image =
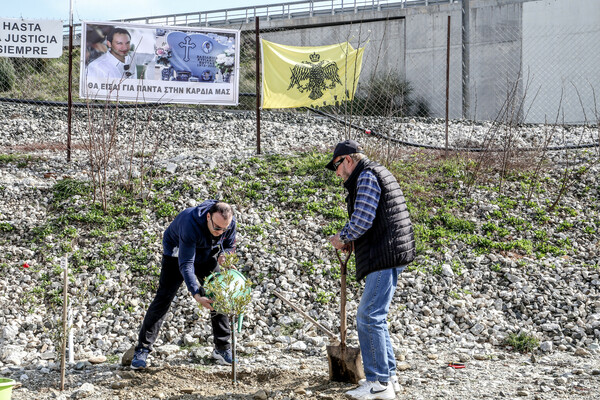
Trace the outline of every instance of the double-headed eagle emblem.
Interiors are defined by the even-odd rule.
[[[333,61],[321,60],[319,54],[314,53],[309,56],[310,61],[304,61],[295,65],[291,70],[290,84],[287,90],[296,87],[302,93],[309,90],[309,99],[316,100],[323,96],[323,91],[327,89],[331,89],[335,88],[336,84],[342,84],[339,76],[337,64]]]

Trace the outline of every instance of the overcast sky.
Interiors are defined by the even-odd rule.
[[[282,1],[262,0],[221,0],[217,1],[181,0],[73,0],[73,16],[75,24],[83,20],[95,21],[112,20],[170,14],[183,13],[241,7],[252,5],[265,5],[282,3]],[[6,0],[0,8],[0,18],[47,19],[61,19],[67,25],[69,18],[69,0]]]

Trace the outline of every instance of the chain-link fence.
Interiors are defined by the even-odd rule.
[[[551,122],[584,124],[598,122],[597,102],[600,79],[596,66],[600,63],[600,32],[597,26],[556,27],[531,24],[518,26],[505,15],[499,15],[491,25],[483,27],[475,24],[466,38],[460,5],[450,2],[448,12],[400,14],[394,16],[370,10],[370,20],[359,14],[333,23],[311,18],[315,25],[280,24],[266,23],[259,33],[262,38],[281,44],[301,46],[316,46],[348,41],[355,47],[365,47],[362,71],[354,102],[336,107],[332,106],[322,110],[335,115],[352,115],[353,120],[374,117],[425,117],[463,119],[482,121],[506,120],[508,113],[512,122],[538,123]],[[68,53],[66,49],[60,59],[0,58],[0,97],[35,103],[42,101],[66,102],[68,95]],[[254,110],[256,103],[256,41],[253,20],[246,15],[237,26],[241,28],[239,71],[239,105],[235,107],[209,106],[215,108]],[[80,47],[76,46],[72,53],[73,64],[72,90],[74,103],[86,103],[79,96]],[[172,20],[180,26],[201,26],[203,21],[186,16],[185,20]],[[414,26],[428,25],[420,29]]]

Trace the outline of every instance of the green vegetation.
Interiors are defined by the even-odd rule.
[[[505,344],[512,347],[513,349],[522,353],[527,353],[533,351],[539,347],[539,340],[532,336],[524,333],[516,334],[512,333],[507,336],[505,340]]]
[[[232,322],[232,329],[234,329],[233,324],[233,317],[244,313],[248,305],[252,299],[251,289],[253,283],[247,278],[243,283],[236,280],[236,276],[228,272],[234,268],[239,259],[236,254],[225,254],[225,261],[221,266],[221,272],[212,274],[205,282],[204,287],[208,296],[213,300],[212,305],[217,312],[229,316]]]
[[[326,237],[339,231],[348,219],[341,180],[324,168],[331,155],[310,151],[289,156],[277,155],[256,156],[245,160],[233,160],[219,171],[200,170],[196,176],[203,184],[192,184],[181,177],[156,169],[148,183],[148,195],[143,197],[115,183],[106,208],[99,204],[88,181],[69,178],[57,181],[54,186],[40,191],[50,199],[47,217],[32,228],[23,228],[4,215],[0,216],[0,243],[8,243],[16,231],[27,241],[40,274],[35,289],[18,300],[28,312],[34,312],[40,306],[58,307],[62,302],[61,290],[51,283],[62,280],[55,256],[70,255],[70,274],[92,273],[100,287],[117,274],[131,274],[139,297],[150,297],[157,288],[160,265],[161,237],[157,233],[131,234],[147,224],[168,224],[176,214],[193,201],[216,197],[231,203],[241,210],[252,209],[257,217],[239,219],[238,228],[246,245],[252,244],[262,256],[277,257],[281,246],[293,247],[293,235],[285,245],[278,241],[282,225],[319,236],[324,244],[318,259],[300,257],[294,273],[310,278],[319,273],[329,281],[340,281],[340,267],[332,247],[326,243]],[[405,195],[414,225],[418,257],[408,268],[429,275],[442,274],[442,264],[449,264],[454,274],[459,276],[467,271],[473,255],[500,254],[525,269],[530,259],[563,256],[567,263],[574,253],[570,235],[574,233],[596,236],[600,222],[597,214],[587,215],[560,204],[553,210],[550,202],[527,198],[531,177],[527,174],[508,174],[504,185],[514,185],[500,193],[492,181],[475,179],[473,160],[465,157],[438,157],[431,153],[416,151],[395,156],[370,154],[371,158],[381,160],[395,174]],[[316,287],[310,291],[311,301],[324,305],[336,302],[336,293],[329,288]],[[0,155],[0,164],[32,163],[36,160],[18,155]],[[108,307],[93,309],[100,315],[111,312],[130,311],[131,305],[119,302]],[[281,273],[273,269],[253,276],[254,286]],[[353,255],[348,262],[347,284],[351,287],[355,284],[355,260]],[[488,265],[491,274],[504,274],[505,262],[494,262]],[[537,180],[538,192],[552,187],[557,182],[550,178]],[[458,299],[470,294],[467,290],[454,289],[447,296]],[[0,273],[5,277],[15,266],[0,263]],[[117,239],[130,237],[137,239],[122,243]],[[451,252],[450,262],[440,256]],[[480,214],[474,219],[473,208]]]
[[[234,174],[223,179],[220,188],[212,187],[210,197],[217,197],[236,205],[247,206],[259,201],[268,203],[289,215],[292,223],[297,223],[306,215],[314,216],[323,215],[332,222],[323,227],[319,234],[326,235],[333,234],[336,228],[341,228],[347,216],[343,203],[343,189],[338,179],[324,168],[329,160],[329,155],[313,152],[309,152],[291,156],[271,155],[250,158],[245,163],[235,159],[232,167]],[[272,221],[240,227],[241,231],[253,238],[267,235],[270,229],[278,225],[278,221]]]
[[[328,304],[335,296],[335,294],[334,293],[319,291],[317,294],[316,301],[319,303],[324,304]]]
[[[10,223],[4,222],[0,222],[0,232],[9,232],[15,229]]]
[[[418,254],[436,252],[452,243],[462,243],[477,254],[487,254],[493,252],[512,253],[523,255],[534,255],[538,258],[568,254],[570,250],[570,240],[547,236],[550,213],[560,212],[572,217],[577,215],[576,211],[565,207],[552,211],[526,199],[530,175],[525,171],[516,171],[508,175],[509,180],[518,183],[525,182],[525,184],[514,186],[510,196],[499,193],[493,186],[478,185],[477,190],[487,192],[490,199],[489,204],[495,207],[484,215],[485,219],[479,227],[474,222],[460,217],[472,207],[472,201],[468,195],[468,190],[474,186],[474,163],[469,158],[459,157],[437,159],[430,153],[415,151],[407,157],[392,162],[387,165],[400,182],[407,201],[414,225]],[[421,257],[412,268],[436,273],[440,270],[436,263]],[[564,232],[574,228],[574,223],[564,220],[554,228],[557,233]],[[524,238],[526,232],[533,232],[533,238]],[[583,228],[586,233],[595,231],[591,228]]]
[[[403,189],[414,225],[419,257],[411,268],[434,274],[441,274],[441,263],[424,255],[430,252],[437,252],[453,243],[462,243],[466,252],[481,254],[500,252],[534,256],[538,258],[568,254],[571,250],[570,240],[548,236],[549,210],[525,198],[525,193],[501,194],[491,187],[480,186],[480,190],[488,190],[491,195],[489,204],[495,208],[483,215],[484,221],[479,225],[473,220],[461,217],[473,206],[473,201],[460,190],[471,181],[474,163],[470,159],[460,157],[436,159],[430,154],[416,151],[403,159],[396,159],[387,166],[397,177]],[[337,233],[348,219],[344,201],[345,192],[338,177],[323,168],[329,160],[329,155],[316,152],[306,152],[291,156],[271,155],[251,158],[245,161],[233,160],[230,166],[232,173],[216,184],[216,171],[204,171],[197,173],[206,179],[210,197],[219,198],[241,207],[264,204],[265,213],[277,209],[290,223],[298,225],[307,215],[325,219],[315,233],[325,237]],[[152,210],[158,218],[171,219],[180,211],[177,204],[183,196],[194,196],[196,188],[176,176],[168,175],[163,171],[155,171],[151,187],[154,194],[149,201],[142,200],[123,190],[116,191],[106,211],[94,204],[83,207],[73,206],[73,199],[91,197],[91,188],[87,183],[70,179],[59,181],[52,190],[55,207],[63,210],[60,216],[34,230],[40,241],[50,235],[57,235],[67,241],[82,237],[82,229],[91,237],[109,239],[112,234],[126,229],[144,218],[145,210]],[[117,253],[126,256],[133,272],[157,274],[157,267],[150,268],[153,251],[161,244],[153,237],[140,246],[125,246],[103,257],[111,261]],[[239,231],[251,239],[264,240],[282,221],[266,219],[256,223],[238,226]],[[558,234],[576,228],[573,222],[564,220],[554,228]],[[323,272],[334,278],[339,277],[333,252],[328,256],[334,268]],[[115,268],[114,262],[83,260],[87,265]],[[530,179],[527,173],[508,174],[509,180],[519,183],[522,178],[526,183]],[[309,260],[301,266],[306,274],[314,274],[318,268]],[[460,275],[466,267],[456,260],[450,264],[455,274]],[[578,215],[574,210],[560,206],[553,213],[562,213],[571,217]],[[594,223],[579,228],[590,234],[596,232]],[[516,185],[516,190],[527,191],[528,185]],[[0,225],[1,232],[12,228],[8,224]],[[348,275],[350,281],[354,278],[352,267]],[[523,232],[533,232],[527,239]],[[378,160],[377,153],[370,156]],[[500,266],[491,269],[500,271]],[[327,301],[323,296],[318,301]]]
[[[293,335],[294,332],[302,328],[304,324],[302,322],[298,321],[292,323],[288,325],[282,326],[281,330],[281,334],[285,336],[289,336]]]
[[[115,364],[119,362],[120,358],[121,358],[119,354],[112,354],[106,356],[106,362],[109,364]]]
[[[60,202],[71,198],[76,195],[83,196],[89,196],[91,189],[89,183],[83,181],[79,181],[74,179],[64,179],[57,182],[54,186],[52,190],[53,197],[55,202]]]
[[[68,90],[68,52],[64,51],[62,56],[56,59],[7,58],[0,58],[0,97],[21,98],[23,93],[27,93],[27,98],[37,100],[43,100],[66,101]],[[72,93],[79,93],[79,71],[80,65],[78,61],[80,57],[80,49],[76,47],[73,51],[73,83]]]
[[[15,85],[16,78],[16,74],[14,66],[11,62],[11,60],[7,58],[0,58],[0,92],[7,92],[12,90]]]
[[[0,154],[0,166],[11,163],[16,163],[19,168],[27,166],[30,162],[35,161],[35,158],[30,155],[14,154]]]

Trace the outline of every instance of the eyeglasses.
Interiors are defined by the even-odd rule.
[[[228,226],[224,228],[220,227],[215,225],[212,219],[212,217],[211,215],[210,220],[211,224],[214,231],[219,232],[225,231],[230,228]]]
[[[336,162],[332,164],[335,171],[337,171],[338,167],[343,163],[346,157],[344,157],[342,158]]]

